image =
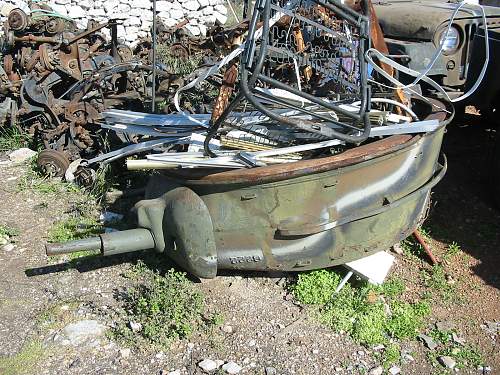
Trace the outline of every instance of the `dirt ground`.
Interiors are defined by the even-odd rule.
[[[94,320],[109,328],[121,308],[118,296],[131,283],[123,275],[144,253],[109,258],[87,259],[60,266],[61,260],[47,259],[43,248],[49,228],[75,204],[71,195],[49,195],[31,190],[19,191],[18,184],[27,167],[11,165],[5,154],[0,156],[0,224],[19,229],[13,251],[0,251],[0,358],[12,358],[5,374],[166,374],[177,369],[179,374],[202,374],[196,363],[206,358],[235,362],[242,367],[241,374],[306,374],[367,373],[380,364],[375,350],[358,345],[345,335],[337,334],[314,320],[291,297],[284,286],[287,275],[230,274],[195,286],[204,292],[209,311],[218,313],[225,318],[221,328],[210,332],[197,332],[189,339],[175,342],[168,351],[155,352],[134,350],[130,353],[104,334],[90,342],[68,345],[60,340],[61,329],[72,321]],[[431,233],[431,245],[437,257],[443,259],[448,245],[454,242],[463,250],[445,260],[445,271],[456,287],[451,301],[443,301],[435,290],[428,291],[435,294],[428,326],[440,321],[451,325],[464,337],[465,341],[478,347],[485,361],[483,369],[465,369],[458,372],[500,374],[500,352],[498,330],[491,329],[491,323],[500,322],[500,212],[494,208],[488,169],[495,132],[482,122],[480,116],[470,116],[449,126],[443,149],[448,158],[449,169],[445,179],[434,189],[432,210],[425,226]],[[402,350],[412,354],[398,365],[404,374],[442,373],[444,369],[429,362],[426,348],[419,341],[403,342]],[[408,296],[425,289],[420,278],[421,270],[430,268],[426,260],[397,254],[397,261],[391,272],[406,281]],[[43,324],[49,313],[57,316],[57,324]]]

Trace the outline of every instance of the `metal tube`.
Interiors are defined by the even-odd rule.
[[[99,237],[93,237],[85,239],[72,241],[65,243],[46,244],[46,254],[49,256],[73,253],[81,251],[100,251],[101,255],[105,256],[136,251],[151,249],[155,247],[155,242],[152,234],[150,230],[141,228],[127,230],[101,234]]]
[[[152,234],[150,230],[142,228],[137,228],[123,231],[119,231],[101,234],[102,248],[102,255],[107,256],[117,254],[143,250],[153,249],[155,246],[155,242]]]
[[[423,237],[422,237],[417,228],[413,233],[414,236],[421,245],[431,261],[433,265],[439,264],[439,262],[436,258],[432,252],[432,251],[428,245],[425,241]]]
[[[92,237],[84,239],[77,240],[65,243],[50,243],[45,245],[47,257],[48,256],[60,255],[82,251],[101,251],[101,237]]]
[[[126,160],[126,164],[127,170],[146,170],[165,169],[169,169],[178,168],[178,164],[171,164],[159,161],[148,160],[140,159],[136,160],[130,159],[131,160]]]

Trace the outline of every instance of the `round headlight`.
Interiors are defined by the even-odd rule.
[[[448,27],[442,31],[439,36],[439,45],[442,45],[442,52],[446,55],[454,53],[458,49],[460,45],[460,34],[459,30],[455,27],[451,27],[448,31]]]

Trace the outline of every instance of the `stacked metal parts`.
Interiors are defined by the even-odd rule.
[[[127,163],[129,169],[145,169],[191,167],[218,168],[248,168],[328,155],[354,147],[372,138],[401,133],[427,132],[438,128],[438,121],[420,122],[408,105],[394,100],[397,96],[395,90],[383,91],[365,60],[365,52],[370,46],[371,32],[369,6],[356,10],[335,0],[260,0],[255,4],[251,18],[231,27],[213,27],[205,38],[197,39],[185,34],[181,25],[158,32],[158,49],[163,48],[163,59],[153,67],[150,54],[151,38],[141,40],[134,49],[119,43],[116,33],[116,19],[101,25],[90,24],[86,30],[77,30],[71,21],[55,15],[47,8],[37,5],[30,15],[14,9],[5,26],[3,68],[0,72],[0,103],[11,103],[11,124],[32,135],[46,149],[38,160],[47,173],[79,179],[81,183],[91,183],[94,169],[101,164],[134,155]],[[107,40],[99,31],[110,27],[111,41]],[[164,113],[147,114],[154,106]]]

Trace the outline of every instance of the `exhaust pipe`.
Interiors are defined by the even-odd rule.
[[[83,251],[100,251],[101,255],[106,256],[136,251],[152,249],[155,248],[155,242],[152,234],[150,230],[142,228],[106,233],[102,234],[97,237],[94,237],[62,243],[45,244],[46,252],[47,256],[61,255]]]

